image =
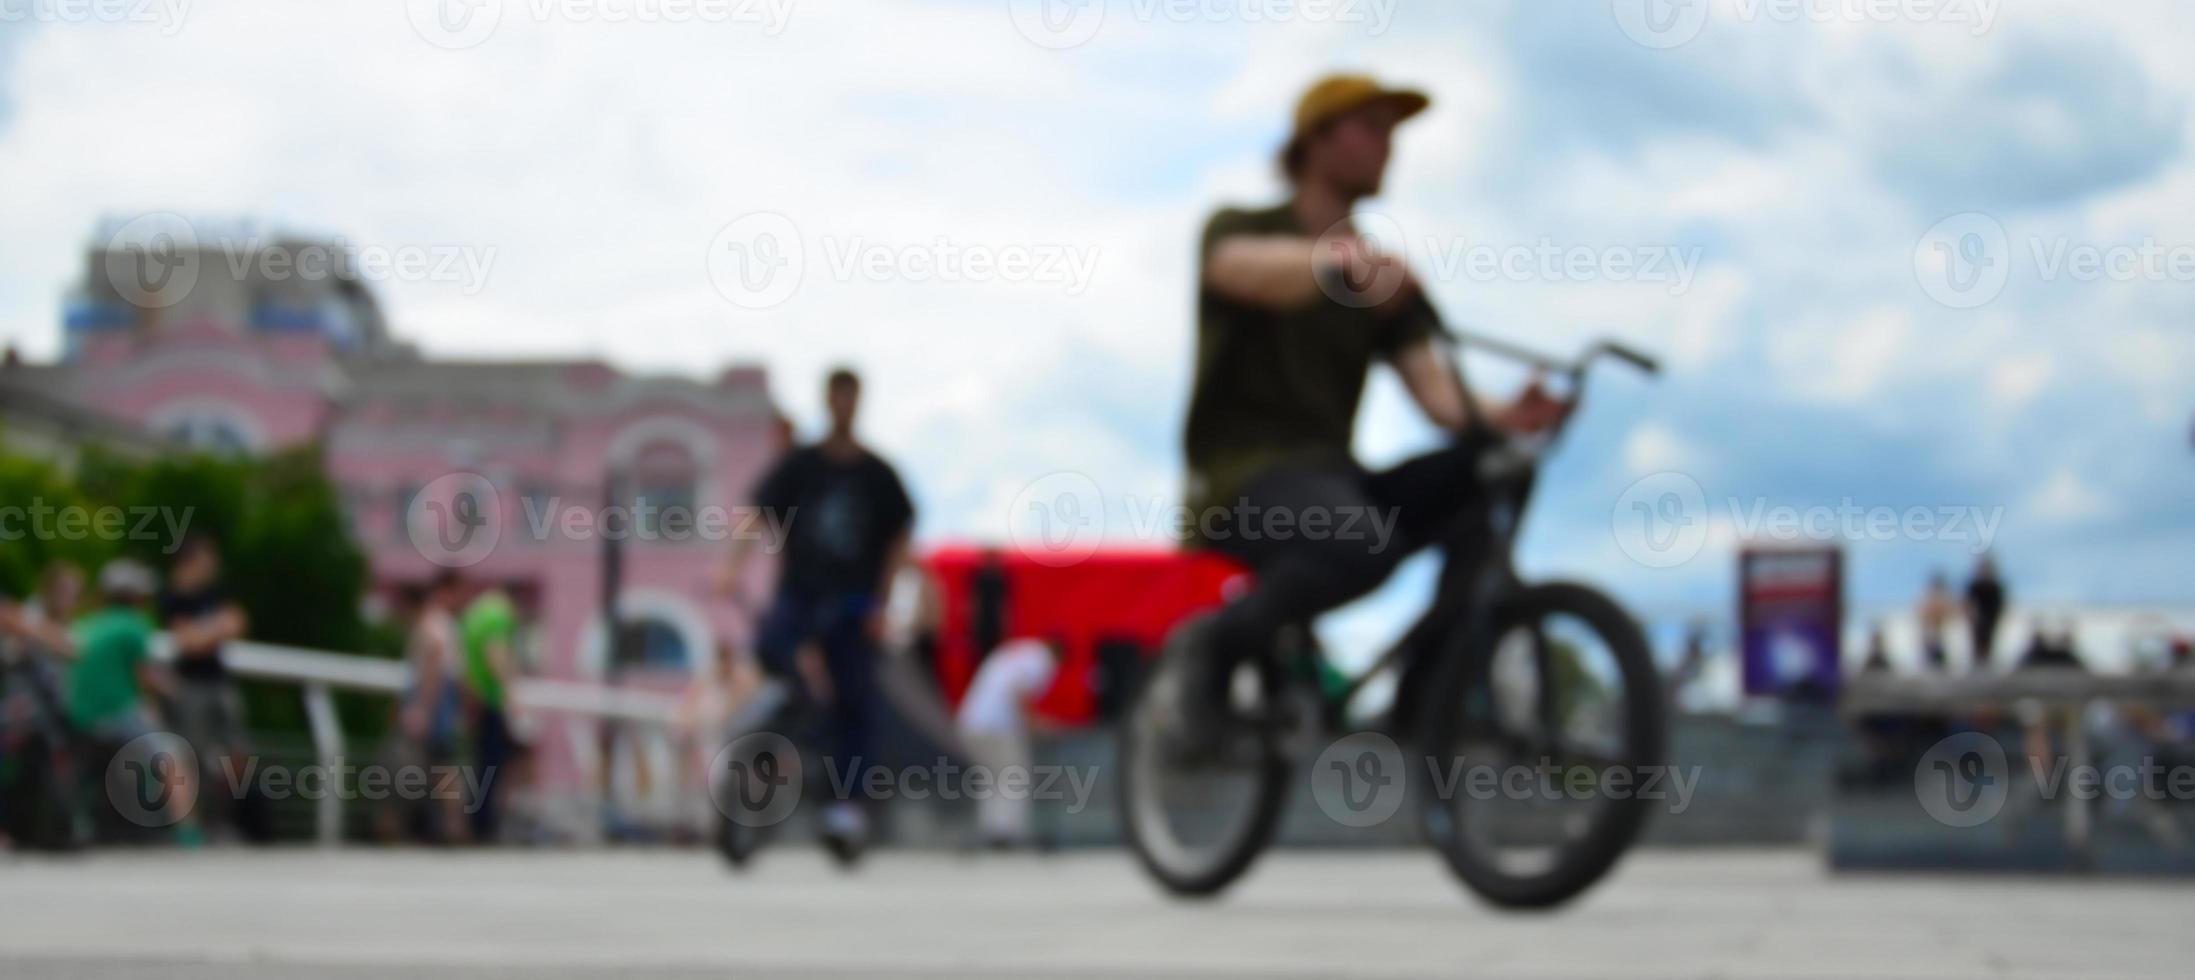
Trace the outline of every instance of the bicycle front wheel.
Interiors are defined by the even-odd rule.
[[[1635,839],[1661,790],[1665,711],[1659,679],[1643,634],[1633,620],[1607,596],[1574,583],[1529,586],[1496,605],[1486,629],[1459,636],[1426,692],[1423,704],[1427,833],[1456,875],[1473,891],[1496,905],[1514,908],[1549,908],[1577,896],[1605,875]]]

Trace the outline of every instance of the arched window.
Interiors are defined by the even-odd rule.
[[[635,455],[631,477],[635,509],[635,530],[644,540],[687,540],[694,537],[700,470],[692,452],[683,443],[659,440],[645,444]]]
[[[149,415],[146,427],[189,450],[219,455],[246,455],[263,448],[263,439],[256,421],[240,407],[221,401],[195,399],[167,404]]]
[[[645,670],[688,670],[693,662],[685,635],[677,626],[664,619],[649,617],[634,623],[636,661],[632,666]]]

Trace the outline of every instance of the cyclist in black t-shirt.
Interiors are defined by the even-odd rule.
[[[825,386],[832,427],[821,442],[789,450],[760,482],[753,499],[768,518],[764,525],[781,530],[778,590],[759,626],[758,651],[766,669],[781,677],[800,677],[794,660],[808,643],[820,648],[828,679],[825,750],[849,786],[859,787],[867,766],[874,763],[870,742],[877,702],[874,666],[889,578],[903,561],[915,511],[894,468],[856,440],[853,427],[860,394],[859,378],[842,368],[831,373]],[[835,800],[823,811],[825,841],[843,861],[856,856],[867,839],[867,814],[857,800]],[[738,598],[746,558],[754,541],[735,540],[720,588]]]

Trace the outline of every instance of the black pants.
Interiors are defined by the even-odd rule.
[[[1209,542],[1213,548],[1247,564],[1254,572],[1254,585],[1246,596],[1222,610],[1214,620],[1212,642],[1222,667],[1229,668],[1272,647],[1280,630],[1291,623],[1308,623],[1318,615],[1375,590],[1411,554],[1443,537],[1466,511],[1484,500],[1476,479],[1477,446],[1462,441],[1375,473],[1351,464],[1279,466],[1251,480],[1237,499],[1223,504],[1229,513]],[[1224,669],[1214,679],[1222,685],[1232,669]]]
[[[871,741],[880,699],[875,676],[876,649],[865,627],[877,598],[865,593],[813,594],[782,587],[759,630],[758,652],[765,670],[793,681],[796,690],[806,692],[795,663],[800,646],[812,641],[820,648],[832,689],[832,697],[823,714],[824,731],[818,733],[821,749],[855,780],[848,785],[859,787],[869,767],[875,764]]]
[[[501,827],[501,795],[515,747],[506,714],[500,707],[480,704],[474,719],[474,764],[479,782],[480,797],[475,801],[470,820],[474,842],[493,843],[499,838]]]

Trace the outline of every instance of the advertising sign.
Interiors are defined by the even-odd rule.
[[[1839,548],[1804,548],[1747,549],[1739,555],[1740,641],[1743,688],[1746,694],[1800,700],[1825,700],[1835,697],[1841,678],[1842,562]]]

